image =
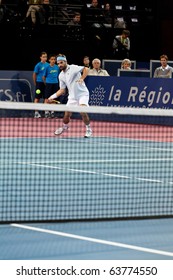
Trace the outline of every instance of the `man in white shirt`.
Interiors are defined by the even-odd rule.
[[[161,54],[160,59],[161,66],[155,69],[154,74],[153,78],[154,77],[155,78],[172,78],[172,77],[173,68],[172,67],[168,65],[168,59],[167,55],[162,55]]]
[[[61,71],[59,78],[60,89],[54,94],[49,97],[48,101],[51,102],[51,100],[58,98],[60,96],[65,93],[67,87],[69,95],[68,98],[67,106],[77,106],[75,105],[84,106],[90,106],[88,105],[89,99],[89,92],[85,84],[84,80],[86,77],[88,73],[88,68],[83,66],[73,65],[69,65],[65,56],[63,55],[58,55],[57,60],[57,64],[59,67]],[[71,112],[66,111],[64,115],[63,122],[63,126],[59,128],[55,131],[55,135],[59,135],[68,130],[68,125],[70,121],[70,118],[72,114]],[[92,131],[90,125],[90,121],[89,117],[87,113],[81,113],[82,118],[84,123],[86,126],[86,132],[84,138],[88,138],[92,136]]]
[[[101,61],[97,58],[95,58],[92,62],[92,64],[93,68],[91,69],[89,69],[88,76],[109,76],[109,75],[107,71],[101,68]]]

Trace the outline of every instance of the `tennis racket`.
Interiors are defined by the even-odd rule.
[[[60,101],[56,100],[52,100],[53,102],[51,103],[56,104],[60,104]]]
[[[54,104],[60,104],[60,101],[52,99],[48,101],[49,103]]]

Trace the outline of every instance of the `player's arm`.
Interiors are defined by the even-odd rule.
[[[83,73],[82,75],[81,78],[83,80],[87,77],[89,70],[89,68],[88,67],[84,67],[82,74]]]
[[[82,71],[82,75],[78,81],[77,80],[78,83],[82,83],[87,76],[89,71],[89,68],[88,67],[84,67]]]
[[[64,94],[66,90],[64,89],[59,89],[59,90],[48,98],[48,102],[52,103],[51,102],[51,100],[53,100],[59,97]]]

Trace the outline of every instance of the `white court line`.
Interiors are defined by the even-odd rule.
[[[90,141],[88,142],[81,140],[72,139],[62,138],[57,139],[60,141],[67,142],[72,142],[92,145],[95,144],[98,146],[99,145],[105,145],[123,147],[138,148],[148,150],[168,151],[172,152],[173,150],[173,148],[153,147],[149,147],[144,144],[147,144],[148,142],[152,142],[149,144],[154,144],[154,146],[157,142],[157,145],[166,144],[172,145],[173,147],[173,142],[161,142],[149,140],[146,140],[126,138],[125,139],[131,142],[131,141],[135,141],[137,143],[132,144],[120,143],[102,142],[99,142],[98,139],[93,140],[94,138],[89,139]],[[118,139],[120,142],[122,139],[125,140],[123,139],[125,138],[115,138]],[[145,141],[146,143],[144,143]]]
[[[15,162],[16,164],[29,165],[33,166],[46,168],[53,169],[63,170],[73,172],[83,173],[90,174],[94,174],[103,176],[114,177],[124,179],[132,179],[144,181],[149,182],[165,184],[165,183],[172,184],[172,182],[166,182],[156,179],[144,178],[128,176],[117,174],[105,173],[93,171],[88,170],[76,169],[67,168],[67,167],[53,166],[42,164],[33,163],[27,162]]]
[[[173,257],[173,253],[165,251],[152,249],[138,246],[132,245],[116,242],[99,239],[82,236],[63,232],[45,229],[34,227],[18,224],[11,224],[12,227],[16,227],[34,231],[50,234],[70,238],[86,241],[96,243],[102,244],[110,246],[119,247],[128,249],[133,250],[155,254],[168,256]]]
[[[102,173],[102,175],[113,177],[123,178],[126,179],[130,179],[130,177],[128,176],[120,175],[116,174]]]
[[[143,162],[162,161],[172,161],[173,163],[173,158],[137,158],[127,158],[125,159],[97,159],[99,160],[92,159],[70,160],[56,160],[52,161],[48,160],[49,161],[45,160],[44,159],[44,163],[58,163],[56,164],[65,163],[106,163],[113,162],[117,163],[122,162],[128,163],[129,161],[130,163],[137,162]],[[15,163],[15,164],[19,163],[24,164],[22,163],[30,164],[30,162],[17,162],[15,161],[11,163]],[[35,161],[31,163],[34,164],[41,164],[41,162],[39,161]]]
[[[153,182],[162,183],[162,181],[153,179],[137,178],[136,179],[138,180],[145,181],[149,182],[147,181]],[[169,183],[171,183],[170,181]]]

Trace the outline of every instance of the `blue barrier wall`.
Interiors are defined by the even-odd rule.
[[[86,78],[86,84],[90,92],[90,105],[101,106],[108,106],[131,107],[140,107],[172,109],[173,107],[173,80],[171,79],[136,78],[122,77],[92,77],[90,76]],[[34,87],[32,79],[32,71],[0,71],[0,101],[7,101],[33,102],[33,97]]]

